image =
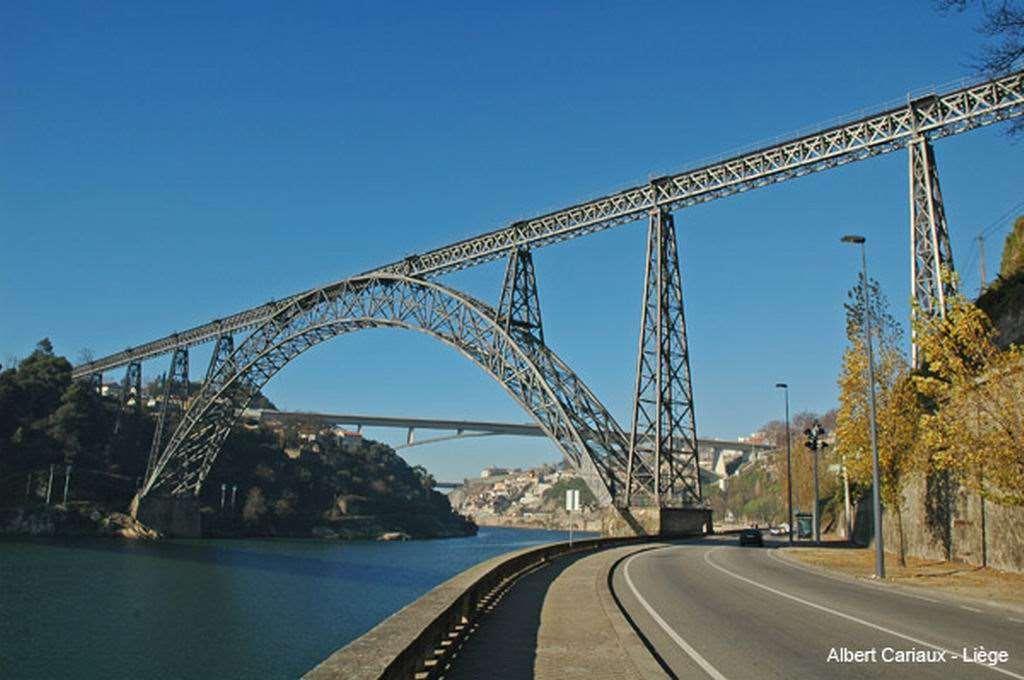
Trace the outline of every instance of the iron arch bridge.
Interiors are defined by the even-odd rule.
[[[152,462],[139,496],[157,492],[181,495],[198,492],[232,427],[263,386],[291,360],[322,342],[360,329],[386,327],[420,331],[454,348],[489,374],[527,411],[579,471],[601,503],[610,504],[626,483],[622,475],[628,456],[626,435],[584,382],[540,340],[539,326],[528,319],[540,319],[538,306],[511,308],[509,303],[520,297],[536,299],[535,292],[510,290],[501,297],[510,302],[498,310],[441,284],[392,273],[356,278],[316,290],[280,309],[232,351],[214,359],[206,381],[192,399],[169,440]],[[531,267],[528,251],[516,251],[510,261],[510,269]],[[535,280],[521,277],[521,283]]]
[[[583,475],[600,500],[621,505],[696,506],[702,503],[683,293],[673,211],[904,149],[908,153],[911,294],[919,314],[944,316],[952,285],[943,272],[954,267],[933,145],[939,139],[1024,115],[1024,70],[908,99],[906,104],[879,110],[622,190],[386,264],[359,276],[275,301],[76,366],[72,375],[101,384],[102,372],[125,366],[121,408],[142,408],[141,361],[171,353],[171,361],[142,489],[136,499],[151,493],[182,495],[197,493],[235,419],[264,384],[296,355],[325,340],[366,327],[399,327],[424,332],[457,349],[496,379],[533,417]],[[630,427],[625,433],[578,377],[545,344],[530,250],[643,219],[648,220],[646,268]],[[508,264],[497,309],[433,282],[432,278],[507,256]],[[200,393],[189,395],[189,347],[213,341],[214,351]],[[235,349],[234,335],[251,330],[252,334]],[[921,362],[912,340],[914,364]]]

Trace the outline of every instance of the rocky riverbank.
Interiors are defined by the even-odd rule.
[[[52,537],[57,536],[94,536],[120,538],[132,540],[153,540],[160,537],[159,533],[145,526],[125,513],[112,512],[96,503],[86,502],[68,503],[68,505],[28,506],[0,509],[0,536]]]
[[[563,511],[557,511],[546,513],[533,513],[530,517],[516,516],[503,516],[491,515],[475,519],[480,526],[486,526],[528,529],[539,529],[557,531],[568,531],[571,526],[574,531],[583,531],[600,532],[602,528],[602,514],[596,510],[588,510],[583,512],[570,514]]]
[[[455,513],[396,513],[334,517],[326,518],[322,515],[303,517],[290,516],[286,521],[277,520],[254,525],[236,518],[219,516],[206,507],[202,521],[204,538],[309,538],[334,541],[357,540],[392,540],[450,538],[476,535],[478,526],[467,518]]]
[[[449,516],[404,516],[400,515],[348,517],[328,522],[320,518],[293,518],[289,523],[252,526],[244,522],[217,516],[206,507],[202,521],[204,538],[304,538],[326,540],[395,540],[449,538],[475,535],[478,527],[471,520],[453,513]],[[134,540],[157,540],[162,535],[125,513],[110,510],[95,502],[74,502],[67,505],[36,505],[0,508],[0,536],[43,537],[107,537]]]

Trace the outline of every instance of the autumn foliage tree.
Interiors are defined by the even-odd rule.
[[[787,475],[786,446],[786,423],[781,420],[770,421],[760,428],[767,441],[775,446],[778,452],[770,458],[772,477],[780,481],[782,500],[788,498],[787,480],[792,479],[794,512],[810,510],[813,504],[814,493],[813,476],[814,454],[806,448],[804,431],[818,423],[830,433],[835,430],[836,412],[832,410],[822,414],[806,411],[796,413],[792,415],[789,429],[790,435],[791,469]],[[830,465],[836,461],[832,449],[828,448],[819,452],[819,499],[827,507],[841,490],[839,480],[833,475],[827,474]]]
[[[916,338],[927,363],[924,371],[915,378],[916,387],[932,404],[930,411],[922,417],[921,449],[936,469],[952,471],[967,487],[1001,504],[1024,505],[1024,398],[1024,347],[1012,346],[1002,352],[995,344],[996,335],[988,316],[964,297],[957,293],[948,302],[946,318],[919,316],[915,324]]]
[[[881,497],[884,505],[895,514],[899,541],[899,556],[901,564],[905,564],[905,546],[901,500],[904,487],[910,473],[916,466],[917,443],[923,411],[907,360],[899,347],[903,335],[900,327],[888,310],[888,303],[875,281],[867,283],[871,301],[869,307],[875,356],[874,384]],[[849,344],[843,355],[843,366],[839,381],[840,392],[836,431],[836,449],[853,482],[869,489],[873,479],[873,459],[870,438],[870,416],[869,379],[864,334],[865,317],[863,298],[865,283],[862,279],[850,293],[850,301],[847,305],[847,332]]]

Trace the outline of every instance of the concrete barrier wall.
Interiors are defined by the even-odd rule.
[[[512,584],[519,576],[563,555],[652,540],[644,535],[576,541],[572,544],[558,543],[511,552],[475,566],[454,577],[394,614],[361,637],[336,652],[304,676],[311,680],[349,680],[408,679],[420,672],[426,672],[428,677],[438,676],[448,663],[453,652],[461,646],[469,629],[493,600]]]

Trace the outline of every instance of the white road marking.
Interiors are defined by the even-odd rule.
[[[970,611],[978,613],[982,613],[982,610],[980,609],[964,605],[961,605],[961,608]]]
[[[638,555],[633,555],[624,562],[623,575],[626,583],[637,600],[652,618],[678,646],[696,662],[708,675],[716,680],[729,680],[713,666],[676,632],[668,624],[643,597],[634,585],[630,577],[629,570],[630,564]]]
[[[1010,621],[1018,623],[1024,623],[1024,620],[1012,617],[1007,617]]]
[[[957,654],[951,650],[913,637],[851,615],[784,592],[735,573],[713,562],[710,558],[711,553],[722,550],[721,546],[705,552],[703,558],[706,563],[713,568],[734,578],[782,597],[836,616],[868,627],[938,651],[943,651],[955,658]],[[980,666],[1020,680],[1024,680],[1023,676],[1003,668],[982,664]]]
[[[781,564],[809,573],[836,581],[853,585],[854,584],[873,588],[887,592],[901,595],[907,597],[926,601],[931,603],[940,604],[943,603],[939,600],[917,594],[905,592],[903,590],[868,581],[852,578],[848,579],[826,573],[788,561],[777,556],[776,551],[772,550],[769,554],[771,558]]]

